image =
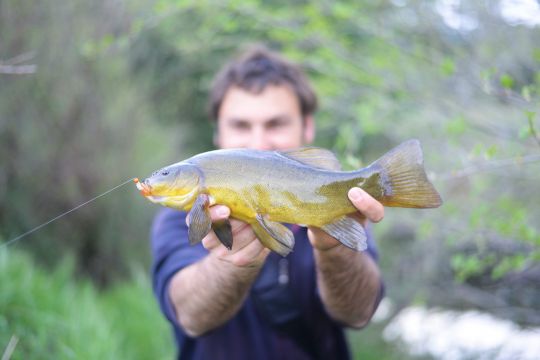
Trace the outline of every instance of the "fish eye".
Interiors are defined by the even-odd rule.
[[[169,173],[169,171],[167,170],[165,170],[161,172],[162,177],[163,176],[167,176]]]

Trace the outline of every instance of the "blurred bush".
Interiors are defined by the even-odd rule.
[[[154,119],[136,82],[132,80],[123,53],[97,51],[94,43],[101,42],[111,33],[122,31],[121,15],[108,8],[106,3],[91,5],[80,2],[66,4],[53,1],[39,3],[7,1],[2,3],[0,15],[0,32],[2,36],[1,59],[9,59],[21,54],[37,67],[34,74],[0,74],[0,226],[4,238],[9,239],[107,190],[131,177],[143,176],[166,163],[181,158],[176,136],[159,125]],[[58,261],[58,254],[75,253],[77,269],[92,276],[97,282],[104,284],[126,272],[130,261],[148,261],[147,235],[153,209],[134,190],[123,188],[73,213],[20,242],[20,246],[31,250],[39,260],[52,264]]]

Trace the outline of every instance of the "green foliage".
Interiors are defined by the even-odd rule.
[[[445,58],[442,63],[441,66],[441,70],[444,75],[449,76],[453,75],[455,73],[456,69],[456,65],[452,59],[450,58]]]
[[[463,282],[469,278],[476,275],[481,274],[485,268],[493,266],[493,265],[496,260],[492,255],[481,258],[477,256],[468,256],[464,254],[455,254],[451,260],[451,264],[453,268],[456,272],[456,279],[461,282]]]
[[[462,116],[458,116],[453,119],[449,120],[447,124],[446,125],[446,130],[450,136],[458,137],[464,133],[467,129],[467,123],[464,117]]]
[[[370,163],[393,146],[409,138],[418,138],[423,146],[427,171],[446,202],[439,210],[422,211],[387,208],[385,221],[375,226],[388,293],[402,305],[417,297],[436,304],[483,304],[461,298],[455,286],[475,286],[506,302],[511,309],[535,305],[540,291],[533,287],[522,299],[498,288],[538,267],[540,260],[540,194],[538,187],[540,168],[540,139],[537,113],[540,106],[539,27],[510,26],[484,2],[469,2],[462,10],[477,18],[478,28],[469,31],[449,28],[431,2],[412,0],[401,6],[390,2],[352,1],[327,2],[241,1],[131,1],[120,6],[113,0],[93,2],[48,0],[39,2],[10,0],[2,2],[0,63],[8,63],[22,53],[25,63],[38,65],[35,73],[26,75],[0,74],[0,233],[6,240],[71,208],[129,178],[144,175],[161,166],[211,148],[213,128],[205,111],[207,93],[216,70],[242,47],[257,42],[264,43],[304,66],[320,97],[316,144],[334,150],[349,169]],[[89,275],[100,284],[110,284],[129,273],[130,263],[148,264],[147,236],[154,207],[140,199],[133,190],[124,188],[74,213],[19,243],[54,269],[59,254],[72,254],[77,275]],[[116,301],[94,310],[88,303],[96,290],[84,284],[67,288],[92,312],[106,312],[112,319]],[[43,349],[50,340],[42,335],[28,334]],[[44,316],[43,322],[66,331],[57,319]],[[108,298],[125,296],[120,286]],[[145,330],[133,322],[129,327],[138,334]],[[94,323],[81,328],[89,333]],[[72,339],[69,348],[83,341]],[[25,322],[33,319],[17,312]],[[103,334],[115,332],[108,327]]]
[[[480,204],[468,210],[467,214],[469,221],[460,237],[450,242],[460,250],[451,257],[451,267],[455,272],[457,281],[463,282],[486,273],[490,274],[492,279],[497,280],[509,273],[521,271],[527,267],[535,264],[538,253],[538,244],[540,244],[540,236],[531,218],[530,212],[520,201],[505,195],[501,195],[488,203]],[[486,187],[479,191],[480,196],[490,194],[492,188]]]
[[[525,111],[525,115],[527,119],[528,122],[527,135],[531,137],[537,141],[540,146],[540,136],[537,131],[536,125],[535,124],[536,112],[530,111]]]
[[[0,353],[13,335],[20,339],[13,354],[13,359],[82,359],[116,359],[120,358],[139,359],[150,359],[171,358],[174,350],[169,329],[158,310],[149,285],[149,279],[141,271],[135,272],[133,280],[103,292],[98,291],[88,280],[74,279],[74,258],[66,258],[51,272],[36,266],[29,257],[19,252],[0,250]]]
[[[503,74],[500,78],[500,82],[502,86],[503,87],[507,89],[512,89],[514,86],[514,80],[511,76],[507,74]]]

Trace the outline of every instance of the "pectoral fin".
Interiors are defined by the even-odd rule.
[[[209,200],[208,195],[204,194],[200,194],[195,201],[189,214],[189,227],[188,236],[190,244],[195,244],[201,241],[209,232],[211,228],[211,220],[209,210],[208,208],[209,204]]]
[[[233,243],[233,238],[231,229],[231,225],[228,219],[225,219],[220,221],[212,223],[212,228],[214,232],[220,241],[227,249],[231,250]]]
[[[342,216],[335,221],[325,225],[321,229],[339,241],[344,245],[356,251],[364,251],[367,247],[367,236],[364,227],[359,223],[353,219],[347,216]]]
[[[262,215],[258,214],[256,217],[257,222],[252,223],[251,225],[257,237],[261,242],[265,246],[271,250],[276,252],[283,256],[285,256],[289,254],[294,246],[294,236],[290,230],[282,224],[265,219]]]

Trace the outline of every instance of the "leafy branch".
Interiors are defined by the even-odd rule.
[[[11,357],[19,340],[15,335],[13,335],[8,343],[4,352],[1,359],[4,360],[9,360]]]
[[[531,111],[526,111],[526,114],[529,126],[529,132],[531,136],[535,139],[536,143],[540,146],[540,136],[537,131],[535,127],[534,120],[536,113]]]
[[[13,74],[17,75],[26,74],[31,74],[35,73],[37,69],[37,65],[33,64],[25,65],[18,65],[24,62],[29,61],[35,57],[35,53],[31,51],[16,56],[12,58],[5,61],[0,61],[0,74]]]
[[[454,170],[450,172],[443,174],[439,179],[446,180],[471,176],[477,173],[497,170],[504,167],[513,166],[520,166],[531,163],[540,162],[540,154],[529,154],[531,155],[521,156],[511,158],[488,161],[471,165],[472,166],[465,167],[459,170]]]

